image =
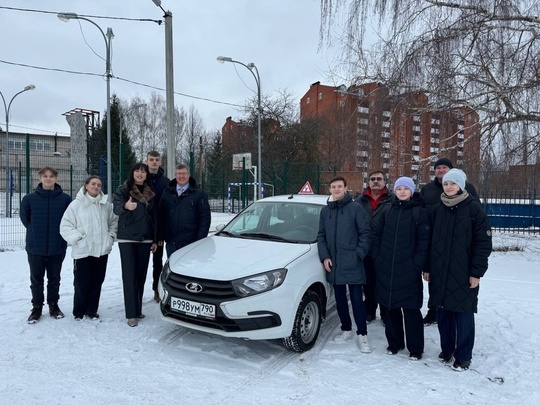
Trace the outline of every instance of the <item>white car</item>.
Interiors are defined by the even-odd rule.
[[[181,326],[218,335],[256,340],[267,339],[281,339],[286,347],[295,351],[305,351],[312,348],[318,336],[321,323],[325,319],[327,308],[334,304],[332,287],[327,283],[324,269],[319,259],[316,239],[318,231],[320,210],[325,206],[328,196],[316,195],[290,195],[265,198],[250,205],[215,234],[185,247],[174,253],[165,264],[160,280],[159,291],[162,298],[160,305],[163,319]]]

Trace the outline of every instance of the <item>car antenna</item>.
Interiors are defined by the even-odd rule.
[[[293,199],[294,198],[294,194],[296,193],[292,193],[288,198],[289,199]]]

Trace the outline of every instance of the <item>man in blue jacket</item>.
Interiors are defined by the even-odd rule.
[[[21,203],[20,218],[27,230],[26,237],[26,248],[30,270],[32,301],[33,308],[27,321],[31,324],[35,323],[40,319],[45,299],[44,294],[44,277],[47,272],[47,300],[50,315],[56,319],[65,317],[58,305],[61,269],[68,243],[60,236],[59,226],[64,213],[71,201],[71,197],[62,191],[61,187],[56,182],[58,174],[54,168],[44,167],[39,172],[40,182],[34,191],[23,198]]]
[[[184,164],[176,165],[175,175],[175,179],[170,182],[168,187],[164,192],[161,198],[158,214],[159,221],[158,228],[160,235],[159,240],[165,240],[167,255],[169,257],[177,250],[187,245],[208,236],[211,220],[211,214],[207,194],[199,188],[194,178],[191,177],[188,167]]]

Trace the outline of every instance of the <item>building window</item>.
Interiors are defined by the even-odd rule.
[[[9,140],[9,149],[12,150],[24,150],[25,141],[13,140]]]
[[[391,115],[390,111],[383,111],[382,114],[384,117],[390,117]]]
[[[420,116],[416,115],[413,116],[413,121],[415,122],[419,122],[420,120]]]
[[[382,124],[383,127],[390,127],[390,122],[388,121],[383,121]]]
[[[340,100],[339,103],[339,107],[343,107],[345,106],[345,102],[344,100]]]
[[[358,112],[366,114],[370,113],[369,112],[369,108],[365,107],[363,107],[359,106],[358,108]]]
[[[323,96],[323,93],[321,92],[319,93],[318,94],[318,100],[321,100]]]
[[[306,102],[306,104],[310,104],[310,97],[307,97]]]
[[[413,126],[413,131],[420,132],[420,126]]]
[[[369,121],[368,123],[368,119],[364,118],[359,118],[358,120],[358,124],[364,125],[368,125]]]

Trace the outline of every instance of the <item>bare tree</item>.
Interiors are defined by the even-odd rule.
[[[480,114],[484,158],[498,165],[535,162],[540,154],[540,71],[540,3],[536,0],[456,0],[450,1],[428,0],[321,0],[321,40],[331,40],[331,28],[341,16],[345,16],[347,29],[343,36],[345,61],[352,70],[353,82],[380,81],[397,92],[421,91],[430,97],[429,108],[441,110],[467,106]],[[378,18],[378,41],[369,49],[366,31],[373,23],[372,17]]]

